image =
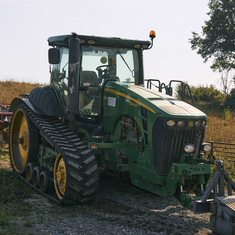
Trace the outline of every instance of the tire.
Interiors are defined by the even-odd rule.
[[[98,186],[99,175],[97,163],[94,155],[91,150],[86,149],[81,151],[79,155],[78,154],[76,160],[72,158],[67,155],[65,159],[60,153],[57,157],[54,166],[53,179],[54,177],[54,188],[57,196],[59,200],[67,204],[68,202],[68,198],[73,200],[75,202],[83,203],[89,201],[93,199],[96,193]]]

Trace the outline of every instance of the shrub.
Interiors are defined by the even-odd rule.
[[[235,89],[232,89],[229,95],[227,95],[227,96],[224,103],[224,108],[226,109],[235,110]]]
[[[222,103],[225,101],[226,95],[221,92],[218,90],[212,85],[208,86],[200,85],[198,87],[194,86],[190,86],[191,91],[194,98],[195,102],[209,102],[216,101],[220,103]],[[176,86],[176,89],[175,94],[177,98],[180,98],[182,94],[181,84],[180,84]],[[185,94],[185,101],[189,101],[190,99],[190,94],[188,89],[186,87]]]

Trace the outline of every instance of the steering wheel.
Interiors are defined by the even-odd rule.
[[[109,66],[110,68],[110,65],[100,65],[102,66],[98,66],[96,69],[97,71],[101,70],[104,71],[106,69],[102,70],[101,68],[103,67],[107,67],[106,70]]]
[[[108,72],[109,67],[110,69],[110,65],[102,65],[100,66],[99,66],[95,69],[98,71],[98,75],[101,79],[102,75],[103,74],[107,74]],[[104,67],[107,67],[105,69],[101,69]]]
[[[98,77],[101,81],[103,77],[103,75],[107,75],[110,67],[110,65],[106,64],[108,65],[101,65],[96,68],[96,69],[98,72]],[[105,67],[107,68],[104,68]],[[102,69],[103,68],[105,69]]]

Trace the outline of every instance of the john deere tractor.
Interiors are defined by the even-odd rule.
[[[164,197],[168,195],[176,195],[183,205],[188,205],[193,200],[200,198],[204,191],[210,176],[210,166],[201,162],[204,151],[209,151],[211,147],[203,142],[206,125],[206,115],[196,108],[183,101],[153,89],[144,88],[143,51],[152,48],[155,32],[151,31],[149,40],[145,41],[80,35],[74,34],[50,37],[48,41],[50,47],[48,55],[50,66],[50,85],[33,89],[27,98],[18,97],[13,100],[10,107],[10,111],[14,111],[10,128],[10,157],[13,169],[27,184],[31,184],[36,190],[57,203],[68,203],[85,202],[93,199],[98,188],[99,176],[99,167],[125,178],[130,178],[133,185]]]

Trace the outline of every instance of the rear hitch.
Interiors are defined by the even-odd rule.
[[[217,170],[210,182],[207,188],[199,201],[194,201],[190,203],[190,208],[193,212],[198,213],[206,213],[211,212],[212,214],[210,218],[210,226],[212,231],[221,234],[235,234],[235,196],[232,196],[232,190],[235,191],[235,184],[229,176],[225,171],[223,162],[220,160],[213,163],[217,165]],[[227,184],[227,195],[225,195],[225,185],[224,180]],[[213,199],[208,199],[211,194],[213,195]],[[210,160],[210,162],[214,160]]]

